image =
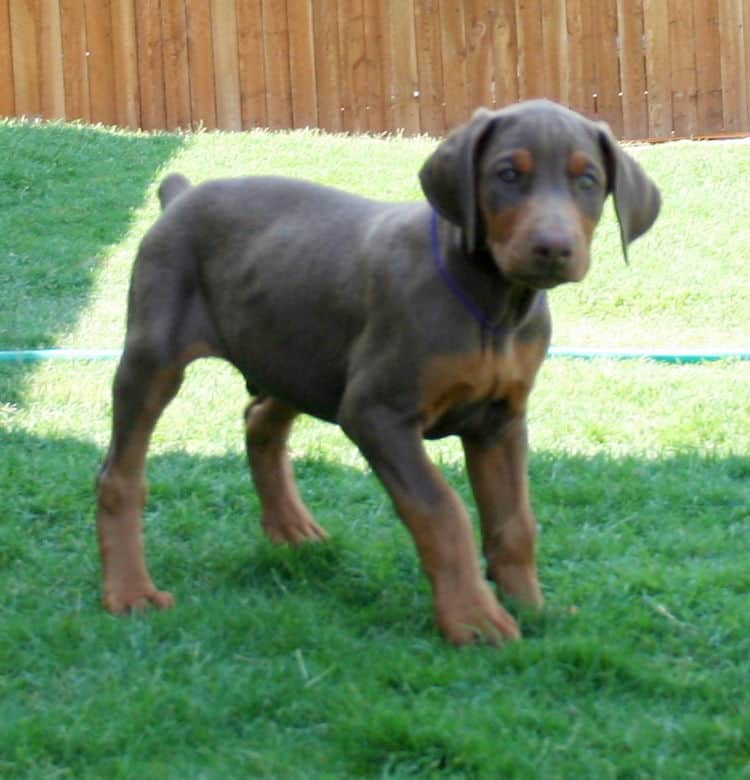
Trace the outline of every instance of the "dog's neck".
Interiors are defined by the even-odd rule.
[[[500,336],[519,327],[541,303],[544,293],[528,286],[513,282],[503,275],[486,246],[479,247],[472,253],[466,252],[462,230],[443,219],[437,219],[433,235],[433,258],[446,284],[483,329]],[[440,256],[434,256],[439,250]]]

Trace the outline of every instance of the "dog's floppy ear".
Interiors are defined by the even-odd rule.
[[[597,129],[606,167],[608,192],[612,194],[617,218],[619,223],[623,254],[626,262],[628,258],[627,250],[628,244],[646,232],[654,223],[659,213],[661,202],[661,198],[658,188],[644,172],[638,163],[620,148],[606,123],[597,123]]]
[[[419,173],[420,183],[429,202],[439,214],[462,229],[467,251],[473,253],[478,241],[478,219],[476,199],[476,180],[479,151],[482,141],[491,130],[497,118],[497,114],[485,109],[478,109],[470,121],[453,131],[437,148],[424,164]]]

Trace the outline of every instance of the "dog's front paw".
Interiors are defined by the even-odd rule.
[[[436,591],[435,604],[436,621],[439,629],[446,639],[457,646],[480,641],[498,645],[508,640],[515,640],[521,638],[521,633],[515,620],[497,601],[489,587],[481,580],[469,587],[440,592]]]
[[[137,588],[114,590],[105,590],[103,601],[104,608],[112,614],[123,614],[140,611],[150,608],[167,609],[173,606],[175,600],[169,592],[157,590],[154,586],[144,588]]]

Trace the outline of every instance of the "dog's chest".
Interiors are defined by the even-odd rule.
[[[524,413],[527,399],[533,385],[534,377],[544,355],[544,346],[537,343],[521,344],[513,343],[501,351],[484,351],[436,356],[427,362],[421,376],[420,409],[423,430],[428,437],[441,436],[456,433],[483,433],[482,428],[499,427],[512,418]]]

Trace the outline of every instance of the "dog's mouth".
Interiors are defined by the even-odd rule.
[[[490,242],[489,246],[494,262],[502,274],[510,281],[538,290],[548,290],[564,284],[582,281],[588,270],[588,258],[576,253],[568,257],[536,257],[510,251],[500,243]]]

